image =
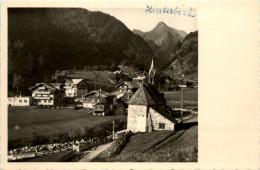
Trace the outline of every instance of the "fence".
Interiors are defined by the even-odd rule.
[[[196,104],[197,106],[198,102],[199,101],[183,101],[184,104]],[[168,103],[172,103],[176,104],[177,103],[178,104],[179,103],[180,105],[181,101],[179,100],[173,100],[171,101],[167,101]]]

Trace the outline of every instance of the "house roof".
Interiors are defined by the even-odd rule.
[[[69,80],[71,83],[76,84],[80,83],[82,81],[86,79],[76,79],[68,78],[64,78],[66,79],[62,80],[63,83],[65,80]]]
[[[155,87],[151,84],[145,83],[147,84],[142,84],[135,94],[131,97],[127,103],[129,104],[144,105],[157,105],[166,104],[166,102],[163,96],[159,93]]]
[[[81,81],[85,79],[71,79],[73,83],[73,84],[77,84],[81,82]]]
[[[132,87],[133,88],[139,88],[140,86],[138,83],[130,81],[124,81],[122,82],[115,87],[117,88],[121,86],[121,85],[125,84]]]
[[[117,98],[117,100],[121,100],[123,102],[127,102],[129,100],[127,94],[122,95],[121,97]]]
[[[46,83],[42,82],[40,83],[36,83],[36,85],[32,87],[28,88],[31,90],[32,90],[42,85],[46,87],[54,90],[58,90],[58,89],[49,83]]]
[[[96,91],[92,91],[88,93],[83,95],[85,98],[85,96],[89,96],[93,94],[98,94],[102,95],[107,96],[110,94],[102,90],[94,90]]]
[[[153,109],[161,115],[171,121],[175,123],[179,122],[178,121],[170,116],[166,111],[167,110],[163,110],[161,109],[157,106],[151,106],[152,110]]]

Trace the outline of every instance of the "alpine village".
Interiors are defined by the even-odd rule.
[[[8,8],[8,162],[198,162],[198,31],[188,33],[171,27],[161,21],[150,31],[130,30],[120,21],[111,15],[101,12],[78,8]]]

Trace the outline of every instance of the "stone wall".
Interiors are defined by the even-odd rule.
[[[132,105],[130,104],[128,108],[128,113],[127,128],[128,132],[129,130],[133,132],[146,132],[147,116],[147,106],[143,105]]]
[[[153,130],[174,130],[174,123],[168,119],[166,118],[156,111],[154,109],[150,108],[150,111],[149,111],[151,115],[152,121],[152,126]],[[164,123],[165,125],[165,129],[160,129],[159,127],[159,123]]]
[[[147,106],[143,105],[129,105],[128,110],[127,130],[129,131],[129,130],[135,133],[136,132],[149,132],[150,116],[148,115],[148,111],[151,116],[152,128],[152,130],[174,130],[174,123],[168,119],[163,116],[159,113],[153,109]],[[165,125],[165,128],[159,128],[159,124],[161,123]]]

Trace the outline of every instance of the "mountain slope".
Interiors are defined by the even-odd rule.
[[[25,81],[24,88],[40,81],[48,81],[55,70],[74,69],[72,68],[82,69],[88,65],[117,65],[125,58],[129,64],[134,63],[144,66],[148,66],[150,62],[153,52],[147,43],[140,37],[134,34],[121,22],[115,18],[107,14],[100,12],[92,12],[85,9],[75,8],[8,8],[8,67],[9,89],[12,89],[12,80],[14,73],[20,73]]]
[[[198,31],[194,31],[196,32],[192,32],[186,36],[182,43],[179,42],[176,46],[175,51],[174,49],[171,53],[171,63],[169,67],[165,70],[164,69],[164,73],[175,79],[183,80],[184,79],[191,80],[189,79],[197,80],[198,78]]]
[[[134,33],[142,37],[143,37],[153,50],[157,58],[159,58],[162,62],[164,64],[168,62],[169,62],[170,57],[170,53],[175,47],[178,41],[182,41],[185,36],[187,35],[185,31],[180,31],[175,29],[168,26],[163,22],[159,22],[156,26],[155,28],[148,32],[143,32],[139,30],[133,30]]]

